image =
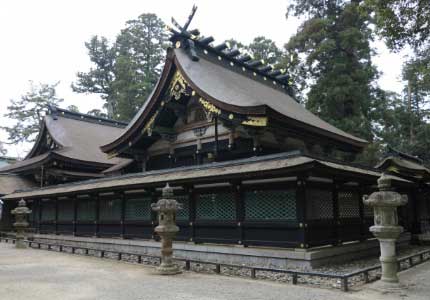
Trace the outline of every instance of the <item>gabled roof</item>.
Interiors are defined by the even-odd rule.
[[[107,168],[111,166],[124,161],[124,159],[118,158],[109,159],[106,154],[100,150],[100,146],[108,142],[123,132],[126,123],[87,115],[56,108],[51,108],[47,115],[43,119],[38,137],[33,147],[25,159],[4,167],[0,169],[1,172],[16,172],[32,168],[40,165],[52,158],[62,159],[68,161],[72,160],[84,164],[95,165]],[[51,149],[46,149],[45,146],[47,134],[52,139],[56,146]]]
[[[338,144],[350,146],[355,149],[361,149],[366,145],[367,141],[347,133],[324,121],[309,111],[292,97],[285,75],[275,75],[280,73],[270,68],[262,67],[258,64],[254,68],[255,62],[244,62],[242,57],[235,52],[235,56],[219,47],[213,47],[200,40],[194,40],[192,54],[190,49],[186,47],[180,37],[175,38],[177,48],[168,48],[166,62],[160,79],[146,102],[121,135],[101,147],[104,152],[114,155],[122,153],[128,145],[133,144],[160,105],[171,83],[176,77],[177,73],[185,80],[187,87],[199,95],[203,101],[222,114],[231,112],[250,117],[267,117],[270,124],[270,119],[279,121],[291,127],[305,131],[321,138],[328,139]]]
[[[430,181],[430,170],[424,165],[422,160],[417,157],[412,156],[408,154],[404,153],[390,147],[389,146],[385,157],[382,161],[377,164],[376,168],[384,171],[388,173],[395,174],[402,177],[414,180],[425,181],[427,182]]]

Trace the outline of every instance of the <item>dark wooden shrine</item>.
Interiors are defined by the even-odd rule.
[[[180,230],[177,239],[199,243],[215,243],[305,248],[368,239],[371,235],[368,230],[373,221],[372,211],[362,205],[362,195],[373,191],[382,170],[330,159],[340,153],[352,157],[366,146],[367,142],[329,124],[307,110],[293,98],[288,76],[224,43],[214,46],[212,37],[200,37],[197,30],[188,30],[189,21],[185,26],[172,29],[172,47],[168,49],[163,72],[151,95],[131,122],[117,134],[92,147],[103,150],[103,169],[96,170],[102,178],[78,181],[25,191],[17,191],[3,197],[4,201],[16,201],[23,198],[33,206],[32,225],[38,232],[86,236],[154,239],[155,216],[150,208],[160,195],[161,188],[168,182],[174,187],[175,197],[183,206],[177,217]],[[392,181],[399,191],[410,195],[408,205],[400,215],[401,224],[412,233],[418,231],[417,188],[419,182],[391,173]],[[84,161],[79,155],[64,161],[76,163]],[[114,129],[109,122],[98,127]],[[42,130],[40,140],[46,139]],[[35,157],[42,154],[36,151]]]

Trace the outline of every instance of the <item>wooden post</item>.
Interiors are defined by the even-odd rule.
[[[121,201],[121,215],[120,219],[121,233],[121,238],[124,238],[125,234],[125,216],[126,200],[124,192],[122,192],[120,193]]]
[[[94,220],[95,228],[95,237],[99,237],[99,230],[100,212],[100,199],[99,194],[95,194],[93,195],[95,198],[95,222]]]
[[[73,232],[73,236],[76,236],[77,228],[77,220],[78,202],[78,198],[75,196],[74,195],[73,202]]]
[[[335,179],[334,181],[333,179],[332,193],[333,207],[333,229],[334,243],[335,245],[341,243],[339,232],[339,229],[341,225],[339,218],[339,201],[338,194],[339,186]]]
[[[40,199],[38,200],[39,204],[38,219],[38,233],[40,233],[41,224],[42,220],[42,215],[43,203],[42,199]]]
[[[55,207],[55,234],[58,235],[58,198],[56,198],[54,199]]]
[[[362,200],[363,196],[363,190],[360,182],[360,186],[358,190],[357,189],[358,195],[359,210],[360,224],[360,236],[361,236],[360,240],[363,241],[366,239],[366,229],[364,225],[365,225],[364,206],[364,204]]]
[[[301,249],[302,248],[308,248],[308,240],[307,231],[308,231],[306,211],[306,177],[302,176],[297,178],[296,187],[296,212],[298,225],[301,232],[301,239],[297,241]]]
[[[189,214],[190,234],[190,241],[195,241],[195,230],[196,210],[196,193],[194,187],[191,187],[189,193],[190,197],[189,208],[190,209]]]
[[[244,237],[243,224],[245,217],[245,209],[243,195],[241,188],[242,188],[240,181],[232,184],[236,205],[236,219],[238,231],[238,244],[240,244],[245,245],[244,241]]]
[[[151,224],[151,233],[152,239],[155,239],[155,229],[157,221],[157,216],[156,212],[151,209],[150,210]],[[152,189],[150,192],[151,200],[151,204],[156,203],[157,203],[158,199],[156,192],[156,189]]]

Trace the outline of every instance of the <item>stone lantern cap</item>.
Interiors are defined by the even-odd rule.
[[[18,203],[18,207],[17,207],[10,212],[15,215],[19,215],[22,214],[22,215],[26,214],[30,214],[31,212],[31,211],[27,206],[26,208],[26,203],[24,199],[21,199]]]
[[[168,182],[165,187],[162,190],[162,199],[158,200],[157,203],[152,203],[151,207],[154,211],[171,212],[175,212],[178,210],[182,209],[182,204],[178,203],[175,199],[171,199],[173,198],[173,189],[169,186]]]
[[[391,179],[384,173],[378,180],[378,187],[380,191],[372,193],[370,196],[366,195],[363,198],[363,202],[367,205],[375,207],[375,206],[386,207],[396,207],[404,205],[407,203],[408,199],[407,195],[402,195],[394,191],[391,185]]]

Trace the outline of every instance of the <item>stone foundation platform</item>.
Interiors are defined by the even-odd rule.
[[[281,268],[295,268],[297,267],[309,269],[329,264],[340,263],[373,255],[378,255],[379,251],[379,245],[376,239],[372,239],[361,242],[351,242],[336,246],[328,246],[309,249],[288,249],[257,247],[246,247],[235,245],[196,244],[189,242],[174,242],[174,256],[178,258],[230,264],[249,265],[262,267]],[[35,234],[30,238],[35,241],[48,243],[90,248],[99,250],[112,251],[159,256],[160,252],[160,243],[152,240],[133,240],[110,238],[101,238],[68,236],[41,234]],[[407,246],[410,242],[411,236],[408,232],[401,235],[398,243],[398,247]]]

